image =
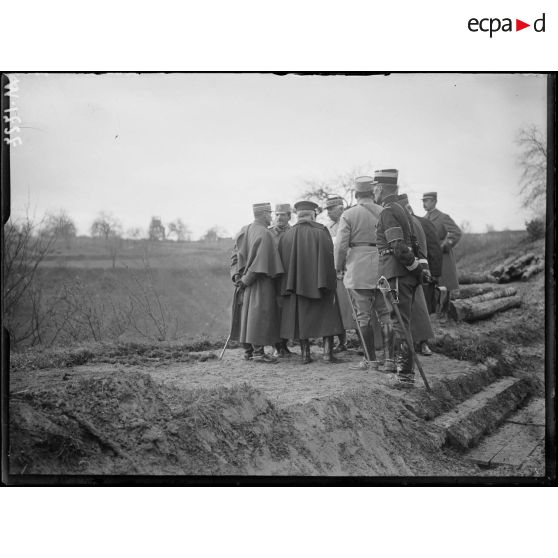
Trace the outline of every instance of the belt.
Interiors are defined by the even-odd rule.
[[[360,242],[349,243],[349,247],[367,246],[370,246],[375,247],[377,243]]]
[[[394,254],[394,250],[392,249],[386,249],[382,250],[379,250],[379,254],[382,255],[387,255]]]

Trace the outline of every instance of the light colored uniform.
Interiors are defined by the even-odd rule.
[[[355,304],[357,312],[357,318],[361,326],[366,326],[370,323],[375,332],[374,339],[377,348],[382,347],[381,334],[378,321],[389,321],[390,310],[386,307],[383,297],[377,288],[378,274],[378,253],[376,245],[376,226],[382,207],[374,203],[371,198],[359,198],[356,205],[346,210],[341,216],[335,244],[335,260],[337,270],[346,269],[343,282]]]

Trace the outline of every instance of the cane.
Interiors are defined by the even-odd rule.
[[[232,333],[233,325],[235,321],[235,315],[237,311],[237,307],[240,306],[237,302],[237,298],[239,290],[239,287],[236,287],[233,296],[233,304],[231,322],[231,330],[226,340],[225,344],[220,353],[218,360],[222,360],[222,358],[227,348],[231,338]]]
[[[405,339],[410,349],[413,359],[416,364],[422,379],[428,392],[432,392],[423,370],[422,366],[416,354],[412,340],[408,330],[404,326],[402,318],[398,306],[398,302],[395,297],[387,279],[383,276],[381,276],[378,281],[377,286],[381,291],[387,306],[387,299],[385,291],[389,291],[392,301],[392,306],[400,326],[405,335]],[[382,283],[386,283],[387,287],[381,287]]]
[[[357,318],[357,314],[354,302],[349,289],[346,289],[351,306],[352,312],[363,347],[364,352],[367,363],[371,362],[370,356],[368,352],[367,346],[364,338],[362,332],[360,325]]]

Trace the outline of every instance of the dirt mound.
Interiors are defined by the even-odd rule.
[[[10,404],[10,472],[33,474],[189,474],[208,475],[236,474],[327,475],[430,475],[469,474],[473,472],[440,448],[444,437],[435,426],[419,417],[406,407],[401,399],[374,389],[351,392],[280,408],[258,391],[246,384],[227,388],[187,390],[158,385],[145,373],[119,371],[108,377],[80,378],[66,382],[62,388],[29,391],[12,397]]]

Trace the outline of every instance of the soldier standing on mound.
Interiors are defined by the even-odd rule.
[[[324,225],[314,222],[318,205],[310,201],[301,201],[294,205],[299,221],[279,239],[279,252],[286,272],[281,278],[280,294],[282,298],[281,323],[280,334],[282,338],[300,340],[303,365],[311,362],[309,338],[324,337],[323,360],[330,363],[337,361],[333,355],[333,336],[344,332],[338,303],[335,295],[337,284],[333,255],[333,244],[330,233]]]
[[[277,246],[268,228],[271,223],[272,210],[269,203],[253,204],[254,221],[250,225],[243,227],[237,236],[231,257],[231,277],[236,287],[242,294],[242,305],[239,322],[232,327],[231,339],[241,342],[245,351],[244,359],[262,362],[275,362],[274,358],[264,353],[264,346],[279,343],[279,312],[276,300],[276,278],[284,272]]]
[[[426,280],[430,280],[427,264],[421,264],[413,251],[411,233],[407,212],[397,203],[398,186],[397,181],[399,172],[395,169],[374,171],[376,185],[374,191],[377,202],[383,206],[377,225],[377,243],[379,254],[379,274],[387,279],[391,289],[397,293],[399,309],[403,323],[401,325],[393,311],[392,315],[395,337],[395,351],[398,383],[403,387],[414,387],[414,364],[412,356],[412,348],[408,346],[404,329],[410,336],[410,324],[412,308],[416,289],[423,283],[423,274]]]
[[[291,208],[290,204],[286,203],[284,204],[277,204],[275,209],[276,221],[269,229],[272,233],[277,246],[279,245],[280,238],[284,233],[292,228],[289,222],[291,218]],[[277,344],[276,342],[274,355],[283,358],[288,358],[292,356],[292,354],[288,347],[288,339],[281,339]],[[279,323],[280,321],[280,314],[281,308],[280,306],[281,300],[279,297]]]

